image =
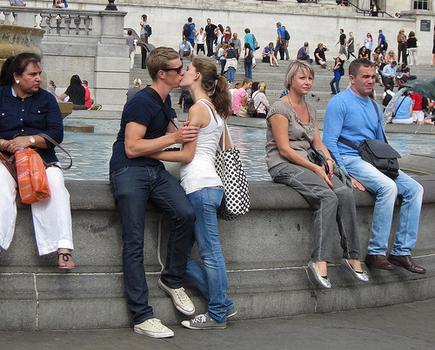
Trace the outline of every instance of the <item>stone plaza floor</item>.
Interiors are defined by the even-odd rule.
[[[185,329],[180,326],[171,327],[175,332],[175,337],[164,340],[154,339],[133,333],[130,329],[63,331],[19,332],[0,332],[0,349],[9,350],[71,350],[113,350],[117,349],[188,350],[223,349],[244,350],[290,350],[294,349],[303,350],[319,349],[326,350],[348,349],[357,350],[406,350],[413,349],[426,350],[435,349],[435,298],[430,300],[378,308],[362,309],[336,313],[303,315],[295,317],[248,320],[229,322],[227,330],[197,331]]]

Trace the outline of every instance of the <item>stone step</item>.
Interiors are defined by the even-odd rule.
[[[258,63],[256,67],[254,68],[253,73],[254,80],[258,81],[262,80],[266,81],[267,85],[271,87],[275,82],[279,85],[281,85],[284,78],[287,66],[286,62],[278,67],[271,67],[265,63]],[[135,64],[130,73],[130,82],[131,84],[134,78],[140,78],[145,83],[150,81],[150,80],[147,70],[140,69],[140,56],[136,55],[135,60]],[[411,72],[419,77],[426,78],[435,76],[435,69],[430,66],[411,66]],[[316,65],[312,65],[315,72],[315,81],[322,81],[329,82],[332,78],[332,72],[321,68]],[[244,76],[243,63],[240,61],[236,74],[236,81],[241,81]],[[342,78],[342,82],[347,84],[348,78],[347,74]],[[219,71],[220,67],[218,67]]]

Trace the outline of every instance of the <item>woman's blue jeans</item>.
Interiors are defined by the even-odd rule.
[[[244,63],[245,74],[245,78],[246,77],[250,79],[252,79],[252,63]]]
[[[219,187],[208,187],[194,192],[187,195],[188,199],[193,207],[196,217],[194,228],[194,235],[197,245],[199,255],[203,263],[202,267],[192,258],[188,259],[186,271],[186,279],[197,288],[208,301],[208,313],[216,322],[221,323],[226,321],[226,312],[233,307],[233,302],[227,297],[227,278],[225,262],[221,246],[218,227],[217,214],[217,210],[221,203],[223,195],[223,188]]]
[[[330,82],[331,92],[334,94],[338,94],[340,92],[340,88],[339,85],[341,77],[336,78],[335,76]],[[335,88],[334,86],[335,84]]]
[[[227,78],[228,82],[232,83],[234,80],[235,75],[236,71],[234,67],[229,67],[227,71]]]

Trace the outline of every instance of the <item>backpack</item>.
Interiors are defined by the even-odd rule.
[[[255,117],[257,114],[257,108],[255,108],[255,104],[254,97],[255,94],[258,94],[258,92],[254,92],[248,102],[246,106],[246,110],[247,114],[251,117]]]
[[[392,94],[391,94],[387,91],[385,96],[383,100],[382,101],[382,105],[386,107],[389,103],[391,100],[393,96]]]
[[[286,40],[290,40],[290,35],[288,31],[286,30],[285,29],[284,39]]]
[[[341,76],[344,76],[345,75],[344,62],[342,62],[342,63],[338,69]]]
[[[187,38],[191,35],[192,31],[191,25],[187,23],[183,26],[183,36]]]
[[[144,29],[147,34],[148,37],[152,35],[152,30],[151,26],[147,24],[148,25],[145,25]]]

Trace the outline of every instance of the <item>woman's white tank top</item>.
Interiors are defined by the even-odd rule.
[[[198,135],[196,148],[193,160],[189,163],[181,166],[180,173],[181,185],[187,194],[191,193],[206,187],[222,186],[222,182],[215,169],[215,161],[216,153],[224,127],[224,123],[220,115],[212,111],[206,100],[198,100],[197,103],[203,103],[207,108],[210,115],[210,121],[208,125],[200,129]]]

